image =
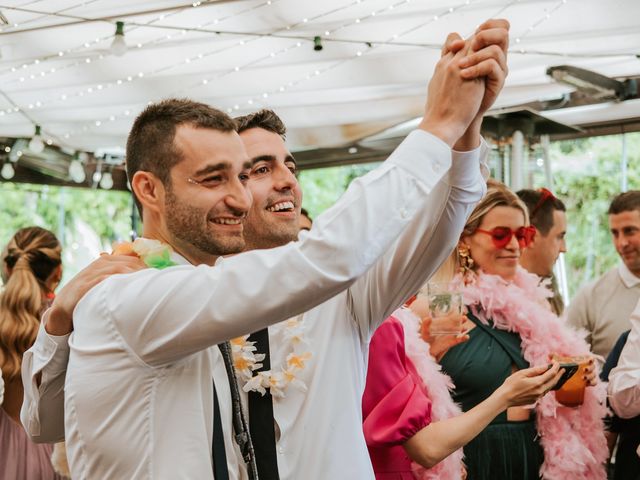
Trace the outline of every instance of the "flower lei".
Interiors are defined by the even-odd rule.
[[[133,242],[123,242],[114,244],[113,249],[113,255],[121,255],[136,256],[140,258],[148,267],[153,268],[162,269],[179,264],[174,259],[175,254],[170,246],[163,243],[157,240],[142,238],[138,238]]]
[[[255,342],[248,341],[249,334],[231,340],[232,354],[237,377],[239,381],[244,381],[243,391],[247,392],[252,391],[258,392],[263,396],[268,388],[273,397],[285,398],[285,391],[290,384],[303,392],[307,392],[307,385],[297,376],[304,370],[312,356],[311,352],[307,350],[308,344],[304,337],[305,326],[300,317],[296,317],[285,321],[284,337],[290,342],[290,352],[287,356],[285,364],[271,369],[254,373],[258,369],[262,367],[265,354],[256,353]]]

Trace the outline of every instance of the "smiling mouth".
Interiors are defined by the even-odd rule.
[[[266,210],[273,213],[282,212],[293,212],[295,207],[294,208],[294,203],[291,201],[282,201],[284,202],[279,202],[273,205],[266,208]]]
[[[220,225],[231,225],[233,226],[242,225],[243,221],[242,219],[238,218],[217,218],[210,220],[212,223]]]

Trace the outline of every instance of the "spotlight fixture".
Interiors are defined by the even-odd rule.
[[[99,183],[100,187],[105,190],[110,190],[113,186],[114,184],[112,174],[110,171],[105,171],[102,175],[102,177]]]
[[[116,31],[110,49],[113,54],[117,56],[121,56],[125,54],[127,50],[127,45],[124,38],[124,22],[120,21],[116,21]]]
[[[549,67],[546,72],[548,76],[559,82],[573,87],[592,98],[600,100],[605,99],[615,99],[620,101],[638,97],[638,89],[636,79],[630,79],[623,81],[619,81],[605,76],[595,72],[577,67],[565,65]]]
[[[45,146],[41,136],[41,128],[38,124],[35,127],[35,133],[29,142],[28,146],[30,151],[34,153],[39,153],[43,152]]]
[[[86,179],[86,173],[83,166],[82,162],[78,159],[78,154],[76,154],[70,163],[68,172],[71,179],[76,183],[83,183]]]
[[[314,44],[314,51],[322,51],[323,49],[322,41],[320,36],[315,36],[313,40]]]
[[[8,162],[5,162],[1,170],[0,169],[0,174],[4,179],[9,180],[13,178],[15,174],[15,170],[12,164],[13,163],[6,161]]]

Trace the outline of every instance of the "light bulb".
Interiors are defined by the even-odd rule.
[[[127,45],[124,38],[124,22],[118,21],[116,24],[116,32],[113,39],[110,49],[113,54],[117,56],[121,56],[125,54],[127,50]]]
[[[75,159],[70,162],[69,168],[69,175],[72,180],[76,183],[83,183],[86,179],[86,174],[84,168],[82,164],[79,160]]]
[[[35,134],[31,139],[28,145],[30,151],[34,153],[39,153],[43,152],[45,145],[42,139],[41,134],[41,127],[38,125],[36,125],[35,130]]]
[[[102,178],[99,183],[100,187],[103,189],[108,190],[112,188],[114,184],[112,176],[113,175],[109,172],[105,172],[102,176]]]
[[[13,178],[15,174],[15,171],[12,164],[8,162],[3,165],[3,166],[0,172],[0,174],[4,179],[9,180]]]

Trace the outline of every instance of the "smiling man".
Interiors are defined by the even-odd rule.
[[[612,201],[608,212],[610,230],[614,246],[622,261],[617,267],[610,270],[594,281],[581,289],[567,309],[567,319],[573,326],[585,329],[588,333],[587,340],[590,344],[593,352],[606,358],[621,334],[630,328],[630,317],[640,298],[640,191],[630,191],[617,195]]]
[[[317,219],[309,233],[296,243],[301,195],[293,171],[295,165],[278,132],[247,121],[239,138],[220,117],[221,129],[208,124],[221,113],[200,104],[177,101],[151,106],[136,120],[132,134],[143,125],[151,137],[128,151],[128,163],[135,151],[152,162],[154,143],[165,142],[163,171],[155,170],[155,163],[128,164],[133,190],[143,209],[144,235],[174,247],[176,267],[130,272],[140,267],[123,257],[103,258],[69,283],[43,321],[44,326],[23,367],[26,399],[22,418],[31,437],[41,440],[60,438],[62,433],[53,420],[45,425],[44,398],[64,376],[66,336],[73,311],[75,330],[69,341],[71,349],[65,391],[66,432],[74,478],[213,478],[248,478],[233,436],[231,395],[224,364],[214,344],[256,330],[272,349],[263,362],[268,371],[257,372],[259,361],[244,337],[234,341],[243,390],[277,396],[282,403],[249,405],[250,417],[264,420],[259,429],[277,442],[276,470],[259,478],[354,479],[374,478],[360,426],[360,398],[364,382],[367,341],[373,329],[391,311],[421,285],[453,247],[466,217],[485,190],[481,159],[487,151],[478,134],[483,112],[490,107],[504,83],[509,24],[498,21],[483,27],[465,46],[473,52],[444,53],[431,81],[424,119],[383,166],[355,181],[339,202]],[[222,475],[211,461],[215,418],[221,418],[228,468]],[[218,256],[242,246],[238,233],[244,231],[248,252],[220,261]],[[126,274],[104,279],[110,263],[122,262]],[[268,339],[263,327],[286,319]],[[159,114],[157,109],[177,107],[185,115]],[[272,466],[276,444],[260,442],[271,456]],[[204,235],[220,235],[214,246]],[[250,194],[255,198],[252,208],[246,205]],[[190,218],[173,218],[179,210]],[[274,408],[276,421],[264,411]],[[246,229],[238,222],[246,215]],[[217,404],[221,415],[212,415]],[[182,209],[194,204],[191,213]]]
[[[454,151],[454,165],[449,174],[435,186],[433,208],[416,217],[382,258],[347,290],[303,314],[249,336],[248,341],[255,342],[256,353],[265,355],[263,367],[239,378],[240,387],[246,392],[250,427],[261,479],[283,479],[368,478],[372,476],[369,457],[362,431],[361,399],[365,381],[368,343],[374,330],[387,315],[418,289],[444,258],[447,250],[433,247],[448,242],[457,222],[468,215],[469,209],[482,190],[481,160],[486,157],[487,147],[483,144],[479,149],[465,153]],[[302,192],[295,176],[296,162],[285,143],[286,127],[273,111],[263,110],[237,119],[239,132],[252,165],[248,185],[254,199],[245,226],[246,250],[270,248],[298,239]],[[289,368],[292,355],[305,359],[295,371],[295,382],[278,381],[276,374]],[[479,142],[479,123],[458,142],[458,149],[465,150]],[[382,212],[370,207],[355,222],[373,222]],[[316,222],[335,221],[336,212],[318,218]],[[293,332],[302,339],[297,345],[292,339]],[[309,441],[309,432],[313,432],[313,441]]]

